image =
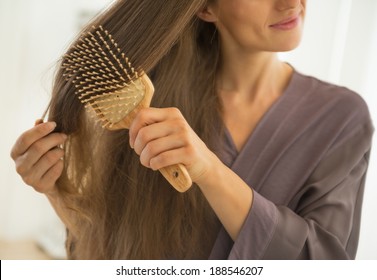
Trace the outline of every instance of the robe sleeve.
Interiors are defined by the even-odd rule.
[[[373,131],[373,127],[370,121],[354,129],[346,139],[335,145],[328,151],[304,185],[296,195],[298,203],[294,207],[276,205],[255,191],[251,209],[238,237],[230,249],[228,259],[351,259],[355,258],[357,248],[359,233],[362,200]]]

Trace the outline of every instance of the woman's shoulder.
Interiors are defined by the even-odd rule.
[[[318,110],[328,113],[330,115],[337,115],[338,117],[347,119],[349,118],[356,119],[360,122],[367,122],[371,120],[368,105],[360,94],[346,87],[322,80],[313,76],[303,74],[299,72],[295,71],[294,75],[295,75],[296,82],[302,90],[301,94],[306,95],[306,101],[312,106],[318,106]]]
[[[295,71],[291,83],[292,93],[300,104],[298,110],[299,112],[297,116],[302,119],[299,123],[302,122],[305,127],[309,126],[311,134],[314,134],[321,138],[332,136],[339,143],[361,130],[365,132],[366,137],[370,138],[373,133],[373,126],[367,103],[359,94],[349,88],[325,81],[312,76],[306,75]]]

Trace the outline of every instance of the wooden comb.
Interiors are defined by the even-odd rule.
[[[128,129],[134,118],[140,109],[149,107],[154,92],[154,88],[152,83],[148,76],[141,70],[136,71],[132,66],[130,61],[121,51],[117,44],[108,31],[99,26],[98,28],[94,27],[92,31],[87,32],[71,50],[63,58],[63,63],[64,75],[66,79],[74,84],[76,88],[76,95],[89,111],[94,111],[97,117],[101,122],[103,127],[110,130]],[[162,174],[173,187],[180,192],[184,192],[191,187],[192,181],[185,166],[181,164],[176,164],[159,170]]]

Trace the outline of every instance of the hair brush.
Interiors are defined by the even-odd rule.
[[[103,127],[109,130],[113,130],[128,129],[133,120],[138,112],[143,108],[149,107],[154,92],[154,88],[150,79],[141,69],[135,70],[129,60],[120,49],[110,33],[101,26],[97,28],[93,26],[93,30],[86,33],[84,35],[63,58],[63,63],[64,75],[66,79],[74,84],[76,89],[75,92],[79,99],[89,111],[94,111],[97,117],[101,122]],[[180,192],[184,192],[191,187],[192,181],[184,165],[180,164],[176,164],[159,170],[162,174],[173,187]]]

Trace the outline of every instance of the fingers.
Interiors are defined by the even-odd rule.
[[[133,142],[132,146],[135,151],[138,155],[140,155],[142,150],[144,149],[146,144],[150,142],[159,138],[165,137],[171,134],[172,132],[172,126],[167,126],[161,123],[155,123],[155,124],[143,127],[140,128]]]
[[[34,166],[47,152],[56,147],[63,144],[68,136],[60,133],[53,133],[42,138],[37,140],[31,145],[29,147],[23,154],[19,155],[14,159],[16,164],[16,170],[20,175],[24,174]],[[24,140],[29,141],[29,138]]]
[[[190,144],[187,141],[191,129],[181,114],[177,109],[171,108],[158,109],[154,108],[150,108],[143,110],[137,115],[130,128],[130,144],[138,155],[140,155],[140,161],[145,166],[153,169],[157,169],[150,165],[150,160],[158,155],[167,151],[180,149]]]
[[[180,163],[186,166],[190,165],[186,161],[188,160],[187,153],[188,148],[181,148],[179,149],[170,149],[150,158],[149,161],[149,166],[146,167],[148,167],[155,171],[161,169],[165,167],[174,165]]]
[[[62,159],[64,155],[63,149],[56,147],[46,153],[38,160],[36,164],[23,173],[22,172],[22,177],[25,183],[29,185],[34,187],[38,192],[45,192],[55,184],[55,182],[61,174],[61,172],[58,174],[55,173],[57,167],[53,168],[56,166],[60,167],[63,163]],[[55,178],[51,175],[60,175],[52,181],[48,181],[48,178]],[[50,172],[49,176],[47,174]]]
[[[47,135],[52,132],[55,128],[57,123],[53,122],[46,122],[48,123],[43,123],[38,125],[23,133],[17,140],[11,151],[11,155],[12,159],[16,158],[20,155],[26,152],[33,143],[39,139]]]
[[[172,120],[167,120],[163,122],[157,123],[147,126],[141,128],[137,133],[136,137],[134,141],[133,147],[136,153],[140,155],[142,150],[143,150],[147,147],[145,145],[157,139],[161,139],[170,135],[178,134],[182,134],[188,129],[184,127],[188,125],[182,120],[174,119]],[[171,139],[174,140],[176,139]]]
[[[166,137],[159,138],[152,141],[148,142],[142,150],[138,153],[140,156],[140,162],[145,166],[153,169],[154,170],[160,169],[162,167],[157,163],[163,163],[167,162],[156,159],[156,157],[163,157],[166,152],[173,150],[177,152],[181,149],[187,146],[186,145],[185,139],[178,134],[173,134]],[[183,163],[183,161],[181,161],[181,157],[174,157],[175,162],[173,164],[178,162]]]
[[[162,109],[156,108],[145,108],[139,112],[131,124],[129,133],[130,139],[130,147],[134,148],[136,137],[137,139],[138,134],[143,127],[149,126],[153,124],[162,122],[168,120],[183,118],[179,110],[175,108],[166,108]]]
[[[46,194],[56,191],[54,189],[55,183],[61,175],[63,171],[64,167],[64,161],[59,159],[45,174],[41,177],[40,182],[41,189],[39,191]]]
[[[56,125],[53,121],[48,123],[40,123],[31,129],[25,132],[19,137],[11,151],[11,157],[15,162],[16,170],[22,178],[25,183],[33,187],[36,191],[44,193],[51,192],[53,191],[56,181],[61,175],[63,168],[63,163],[62,159],[64,155],[64,151],[59,146],[63,145],[67,138],[67,135],[60,133],[52,133]]]

